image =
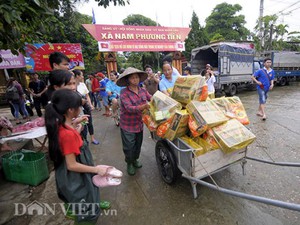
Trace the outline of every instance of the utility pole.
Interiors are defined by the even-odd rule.
[[[264,45],[264,40],[263,33],[264,33],[262,24],[263,14],[264,6],[263,8],[264,2],[264,0],[260,0],[260,4],[259,17],[259,30],[260,44],[263,49]]]
[[[269,49],[267,50],[272,50],[272,43],[273,29],[273,24],[271,24],[270,30],[270,34],[269,45]]]

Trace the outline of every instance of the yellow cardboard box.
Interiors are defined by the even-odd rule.
[[[227,121],[228,121],[228,119],[215,103],[211,100],[206,100],[208,101],[201,101],[203,102],[197,101],[191,101],[186,107],[187,110],[190,114],[195,120],[199,128],[202,127],[206,125],[212,128],[213,127],[221,124]]]
[[[188,123],[189,115],[187,111],[185,110],[177,110],[174,115],[171,123],[170,126],[165,135],[165,139],[166,138],[172,141],[173,140],[178,137],[180,137],[186,134],[188,130]]]
[[[195,75],[191,76],[184,76],[178,77],[174,85],[171,97],[182,104],[184,106],[193,100],[199,100],[199,99],[203,93],[202,92],[207,92],[207,91],[208,90],[202,87],[206,85],[206,83],[205,78],[200,75]],[[207,96],[207,93],[206,93],[206,97]],[[206,100],[206,98],[205,99],[202,100]]]
[[[232,119],[227,122],[219,126],[212,128],[214,135],[215,138],[219,143],[224,153],[228,153],[244,148],[250,144],[255,140],[256,136],[244,126],[236,119]]]

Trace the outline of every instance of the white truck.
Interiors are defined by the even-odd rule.
[[[253,75],[254,71],[260,68],[259,62],[254,62],[254,44],[250,42],[216,42],[208,45],[193,49],[191,53],[191,64],[192,74],[200,74],[205,69],[205,65],[209,64],[213,67],[216,77],[216,81],[215,85],[216,93],[224,91],[228,95],[236,95],[238,87],[246,87],[253,88],[253,85],[251,77]]]

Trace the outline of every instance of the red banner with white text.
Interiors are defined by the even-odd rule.
[[[108,51],[184,51],[185,49],[184,41],[192,28],[163,27],[155,26],[138,26],[116,25],[83,24],[84,28],[98,41],[99,45],[99,51],[103,52]]]
[[[50,66],[49,59],[49,55],[53,52],[57,51],[65,54],[70,60],[69,65],[70,69],[85,69],[84,64],[82,52],[80,44],[76,43],[36,43],[34,44],[26,44],[25,50],[26,52],[26,56],[25,58],[27,71],[31,72],[40,71],[50,71],[52,70]]]

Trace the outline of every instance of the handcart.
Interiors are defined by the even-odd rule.
[[[151,132],[151,137],[156,143],[155,152],[156,160],[162,179],[168,184],[173,184],[181,176],[187,179],[191,182],[194,199],[198,197],[196,186],[200,184],[223,193],[250,200],[296,211],[300,211],[300,204],[295,204],[248,194],[241,192],[235,191],[218,186],[211,176],[212,174],[216,173],[236,164],[241,164],[244,176],[245,174],[245,166],[247,159],[270,164],[281,166],[300,167],[300,163],[276,162],[268,161],[255,158],[247,157],[247,147],[243,149],[228,154],[224,154],[221,149],[214,150],[202,155],[197,156],[193,153],[196,151],[181,139],[179,137],[172,141],[160,138],[153,132]],[[206,177],[210,177],[214,184],[201,180]]]

